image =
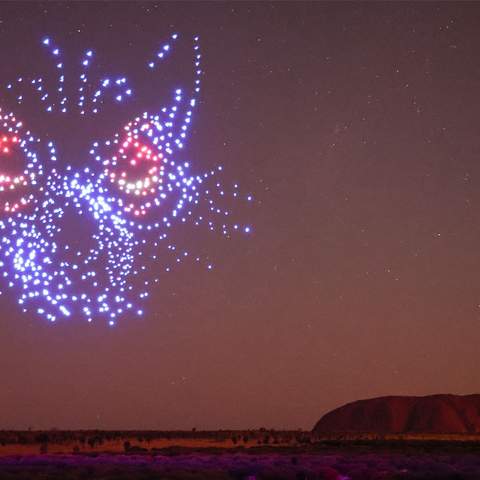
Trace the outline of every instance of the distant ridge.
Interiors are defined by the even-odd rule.
[[[313,429],[315,433],[365,432],[380,433],[433,433],[437,434],[456,433],[480,433],[480,394],[464,395],[438,394],[423,397],[409,396],[388,396],[356,401],[342,406],[327,413],[318,421]]]

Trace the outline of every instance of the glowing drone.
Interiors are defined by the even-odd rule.
[[[189,251],[178,249],[173,238],[175,224],[204,225],[227,236],[236,231],[250,233],[250,227],[230,223],[230,212],[217,206],[217,201],[229,191],[233,197],[242,198],[237,185],[224,189],[217,178],[222,171],[222,166],[201,174],[190,174],[190,165],[181,158],[199,93],[202,73],[200,64],[199,41],[196,36],[193,40],[194,62],[194,82],[187,96],[182,88],[175,88],[172,102],[157,112],[142,112],[104,142],[92,141],[85,166],[78,171],[59,162],[55,139],[45,142],[35,136],[13,112],[0,111],[0,264],[4,284],[12,289],[24,311],[33,311],[52,322],[65,317],[81,317],[90,322],[95,318],[104,318],[113,326],[119,317],[130,312],[143,314],[140,305],[157,279],[152,270],[170,271],[172,266],[191,256]],[[55,81],[46,81],[44,77],[21,77],[6,85],[6,95],[18,105],[40,100],[45,115],[76,115],[87,118],[100,114],[107,104],[127,102],[134,93],[126,77],[92,79],[88,72],[95,53],[89,49],[81,60],[81,72],[74,87],[67,81],[61,51],[50,38],[41,41],[54,59]],[[175,33],[146,66],[153,70],[172,50],[179,36]],[[90,231],[87,239],[81,239],[80,231]],[[72,214],[76,220],[73,225],[65,220]],[[202,258],[193,256],[200,263]]]

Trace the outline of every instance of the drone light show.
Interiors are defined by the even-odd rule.
[[[210,231],[227,236],[233,233],[249,233],[251,227],[231,221],[231,212],[221,206],[221,199],[228,195],[249,202],[253,197],[241,193],[237,184],[227,185],[221,181],[222,165],[201,173],[185,156],[184,151],[200,89],[202,75],[199,37],[194,37],[191,43],[193,52],[193,84],[173,89],[173,95],[159,111],[142,111],[103,141],[93,140],[85,153],[81,168],[75,168],[63,159],[55,138],[39,139],[27,128],[28,119],[19,119],[14,111],[0,111],[0,228],[2,232],[0,255],[3,283],[16,298],[20,308],[53,322],[68,318],[82,318],[89,322],[100,318],[113,326],[122,315],[143,315],[142,304],[152,288],[159,288],[158,271],[169,272],[176,265],[189,258],[211,269],[213,265],[194,252],[177,247],[175,239],[176,224],[192,225],[191,237],[195,236],[195,227],[203,226]],[[54,76],[22,76],[6,85],[5,94],[17,107],[33,101],[42,106],[42,115],[61,116],[72,115],[87,119],[100,115],[108,104],[126,104],[134,97],[134,88],[126,77],[97,77],[89,71],[96,54],[88,49],[79,62],[79,76],[68,76],[69,65],[60,47],[50,38],[43,38],[41,45],[48,53]],[[179,36],[174,33],[145,67],[151,71],[161,67],[163,59],[172,55]],[[70,229],[65,219],[74,216],[75,232]]]

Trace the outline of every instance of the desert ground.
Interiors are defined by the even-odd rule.
[[[0,432],[0,479],[64,480],[77,479],[169,479],[173,480],[192,479],[278,480],[323,479],[333,480],[394,479],[480,479],[480,435],[376,435],[367,433],[351,435],[341,434],[322,436],[302,431],[277,431],[263,430],[199,432],[110,432],[96,431]]]

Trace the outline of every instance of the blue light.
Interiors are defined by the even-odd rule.
[[[201,257],[175,245],[176,224],[189,224],[228,236],[239,229],[238,224],[225,224],[232,212],[219,206],[230,194],[236,199],[238,186],[230,188],[219,181],[221,166],[206,172],[190,172],[192,163],[182,158],[197,100],[202,73],[199,54],[195,54],[193,84],[188,88],[176,88],[168,103],[157,111],[139,114],[110,137],[90,144],[84,168],[78,172],[68,165],[59,171],[61,152],[57,152],[54,141],[43,142],[26,129],[13,113],[0,113],[0,131],[10,143],[0,153],[8,154],[10,146],[25,162],[14,182],[22,187],[14,201],[2,199],[2,180],[0,186],[0,264],[5,285],[13,289],[23,310],[32,312],[52,322],[66,318],[92,320],[102,319],[113,327],[121,316],[145,313],[139,304],[148,300],[151,285],[160,281],[152,273],[152,265],[163,262],[161,270],[167,273],[176,265],[189,260],[201,262]],[[91,78],[90,62],[94,55],[89,49],[80,63],[86,68],[75,78],[64,74],[64,62],[56,58],[52,66],[57,74],[55,86],[41,77],[19,77],[5,89],[19,104],[40,98],[44,111],[52,115],[75,114],[87,119],[110,103],[123,103],[131,100],[133,91],[126,77]],[[81,233],[84,228],[92,230],[89,241],[71,242],[66,240],[64,220],[72,215]],[[178,35],[173,33],[170,43],[164,44],[156,56],[163,58],[171,54]],[[60,51],[48,37],[42,40],[51,56],[60,57]],[[198,37],[194,37],[193,47],[195,52],[199,50]],[[213,264],[205,261],[206,269],[213,270]],[[153,70],[158,64],[153,61],[147,66]],[[250,233],[250,227],[244,227],[244,233]]]

